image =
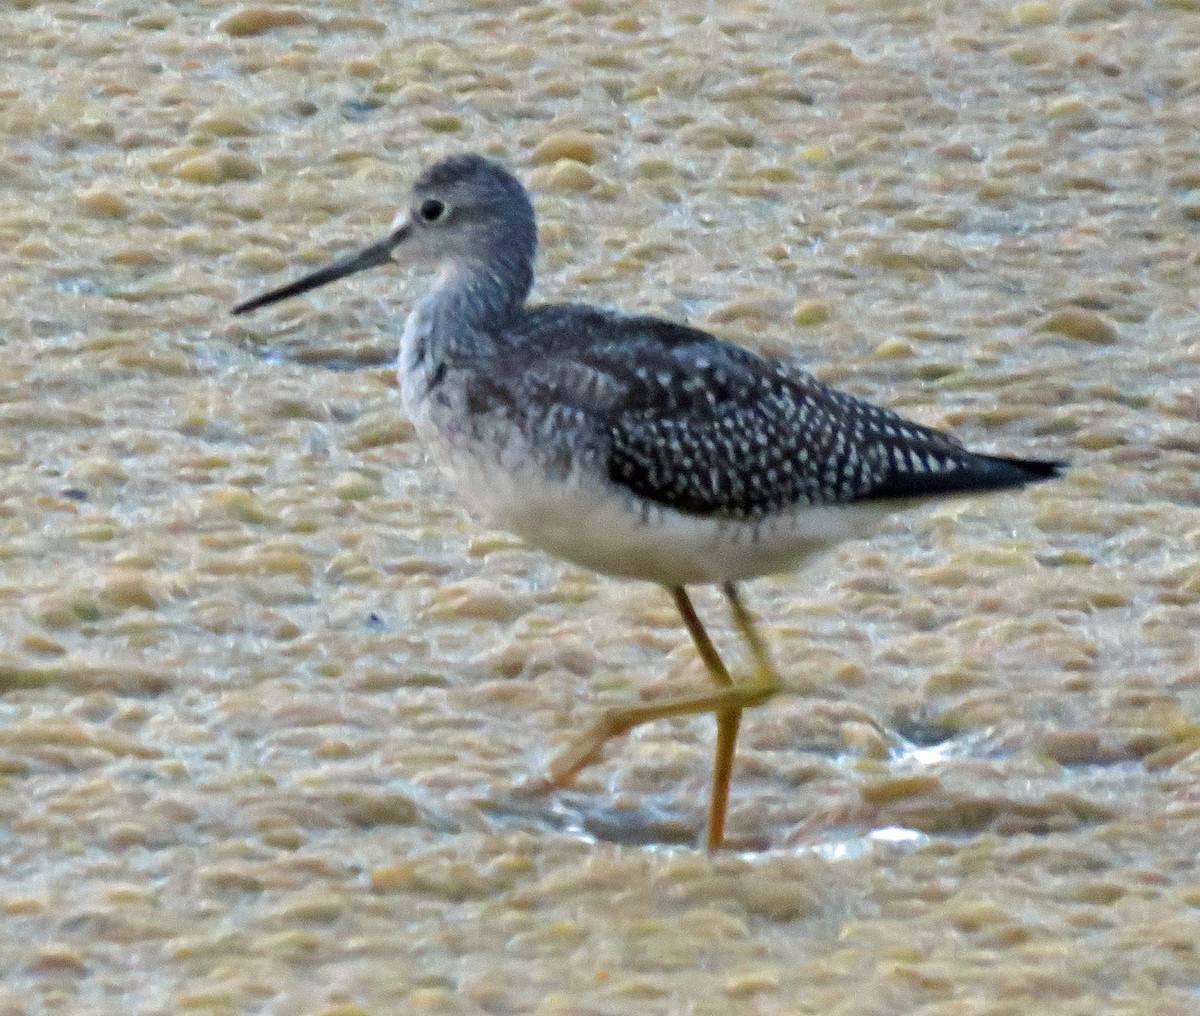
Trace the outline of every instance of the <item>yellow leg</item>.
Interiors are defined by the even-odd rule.
[[[730,711],[740,713],[741,709],[762,704],[773,692],[748,686],[721,689],[705,695],[688,696],[657,702],[606,709],[594,723],[549,764],[550,784],[556,786],[563,786],[582,769],[598,760],[603,746],[607,741],[643,724],[661,719],[679,716]]]
[[[705,834],[705,848],[711,851],[720,848],[724,838],[724,829],[729,797],[733,764],[742,711],[741,707],[716,712],[717,729],[708,813]],[[732,688],[733,681],[682,586],[671,589],[676,605],[711,678],[718,686]]]
[[[717,733],[706,839],[706,847],[710,850],[718,849],[723,842],[725,818],[730,790],[731,776],[741,712],[741,708],[717,713]],[[736,584],[726,581],[721,588],[729,603],[736,627],[749,648],[755,664],[755,672],[752,681],[741,687],[745,693],[756,697],[755,705],[767,701],[782,686],[772,666],[765,645],[741,599]],[[708,642],[707,635],[701,627],[699,634]]]
[[[705,835],[705,848],[710,851],[720,849],[724,840],[724,830],[731,785],[732,771],[743,706],[721,711],[716,714],[717,730],[708,814]]]
[[[739,591],[733,582],[723,583],[722,590],[730,605],[736,628],[749,647],[755,663],[755,684],[767,684],[778,690],[781,684],[772,664],[764,641],[757,629],[752,618],[742,602]]]
[[[748,645],[755,664],[754,680],[736,686],[682,586],[671,588],[671,594],[709,675],[719,690],[706,695],[685,696],[660,702],[609,709],[549,765],[550,785],[564,786],[581,770],[598,759],[607,741],[645,723],[669,717],[713,712],[716,716],[717,730],[709,810],[704,844],[710,851],[722,846],[733,763],[742,710],[765,703],[780,687],[770,663],[764,643],[732,583],[725,583],[723,591],[730,604],[736,626]]]
[[[684,588],[674,586],[670,591],[689,633],[712,680],[720,687],[732,687],[734,683],[729,673],[707,633]]]

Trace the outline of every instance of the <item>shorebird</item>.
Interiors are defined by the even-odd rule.
[[[506,168],[476,153],[436,161],[416,179],[408,206],[383,239],[293,282],[236,305],[235,315],[248,312],[360,271],[394,262],[419,264],[437,270],[433,285],[411,310],[401,335],[398,364],[401,399],[420,436],[465,504],[539,549],[603,574],[657,582],[668,589],[714,686],[713,691],[609,709],[548,766],[551,785],[562,786],[600,756],[606,742],[654,719],[714,713],[717,731],[704,844],[711,850],[722,846],[736,741],[743,710],[766,702],[783,686],[736,583],[793,568],[843,540],[868,537],[894,512],[916,500],[1023,486],[1055,476],[1064,464],[975,453],[955,438],[825,385],[791,362],[766,357],[684,324],[577,303],[529,304],[537,242],[535,213],[527,190]],[[747,680],[734,681],[691,603],[686,586],[719,584],[754,666]]]

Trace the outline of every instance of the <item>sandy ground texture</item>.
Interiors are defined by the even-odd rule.
[[[1192,1014],[1200,1012],[1200,457],[1200,6],[1193,0],[698,3],[538,2],[237,4],[23,0],[0,17],[0,1014],[536,1014]],[[465,518],[424,459],[398,406],[391,360],[421,277],[380,270],[248,318],[230,318],[231,303],[380,235],[422,164],[468,148],[504,159],[534,190],[544,236],[537,293],[661,312],[810,365],[824,378],[993,450],[1072,460],[1068,477],[1033,490],[936,506],[897,518],[881,536],[749,589],[789,691],[746,717],[729,822],[746,851],[710,857],[691,848],[702,821],[713,728],[705,719],[657,724],[622,742],[564,793],[529,792],[550,755],[605,705],[701,684],[703,674],[663,591],[569,569]],[[722,646],[735,647],[717,596],[697,598]]]

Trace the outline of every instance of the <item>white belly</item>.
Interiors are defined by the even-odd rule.
[[[794,569],[810,557],[842,541],[871,535],[892,512],[884,503],[810,507],[760,520],[756,523],[699,518],[656,505],[644,506],[630,495],[576,478],[555,482],[511,460],[495,462],[480,459],[435,439],[435,456],[466,506],[496,526],[514,533],[530,545],[581,566],[609,575],[648,580],[671,586],[739,580]]]

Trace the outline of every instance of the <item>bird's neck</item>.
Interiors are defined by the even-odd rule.
[[[420,309],[431,333],[431,339],[452,354],[462,342],[478,343],[497,338],[511,318],[522,310],[533,281],[532,269],[524,259],[492,259],[485,262],[452,262],[442,268],[430,292],[421,300]]]

